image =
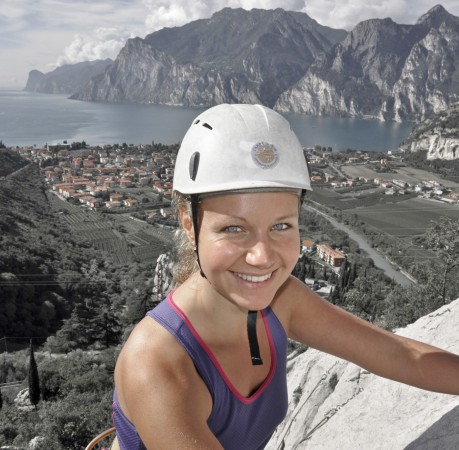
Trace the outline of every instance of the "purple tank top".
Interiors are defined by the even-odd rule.
[[[286,375],[287,337],[281,324],[270,307],[261,312],[268,337],[271,351],[271,367],[268,375],[260,387],[249,397],[242,396],[235,388],[226,376],[215,357],[184,314],[174,302],[170,293],[167,298],[147,314],[167,329],[178,341],[191,357],[200,375],[207,386],[213,401],[212,410],[207,424],[225,450],[257,450],[265,447],[275,429],[285,416],[288,405]],[[133,425],[124,415],[119,407],[115,391],[113,409],[113,417],[121,450],[140,450],[145,449]]]

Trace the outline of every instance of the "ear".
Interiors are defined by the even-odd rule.
[[[187,236],[190,242],[194,244],[194,234],[193,225],[191,217],[189,213],[185,207],[180,207],[179,210],[179,216],[181,225]]]

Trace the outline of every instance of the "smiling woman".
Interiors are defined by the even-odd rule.
[[[257,105],[219,105],[200,114],[185,135],[177,157],[174,178],[174,196],[181,223],[179,261],[176,273],[177,287],[135,327],[121,352],[115,369],[114,422],[121,449],[261,449],[265,447],[278,424],[283,420],[287,407],[286,363],[288,338],[344,358],[382,376],[423,388],[448,393],[459,394],[459,357],[439,349],[383,331],[328,303],[291,275],[299,254],[298,218],[302,197],[310,188],[309,173],[302,147],[286,119],[270,109]]]

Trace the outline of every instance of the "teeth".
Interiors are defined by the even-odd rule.
[[[242,279],[246,281],[258,283],[258,282],[262,282],[267,280],[271,277],[272,273],[266,274],[268,275],[259,276],[255,276],[247,275],[239,273],[236,273],[237,276]]]

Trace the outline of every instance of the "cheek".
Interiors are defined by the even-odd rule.
[[[285,245],[285,250],[286,260],[289,262],[293,269],[297,262],[300,254],[300,245],[299,238],[294,240],[293,240],[287,245]]]
[[[200,257],[201,261],[205,264],[210,264],[214,267],[222,267],[230,265],[231,263],[241,255],[241,251],[239,247],[233,244],[227,242],[223,243],[219,242],[205,242],[200,245]]]

